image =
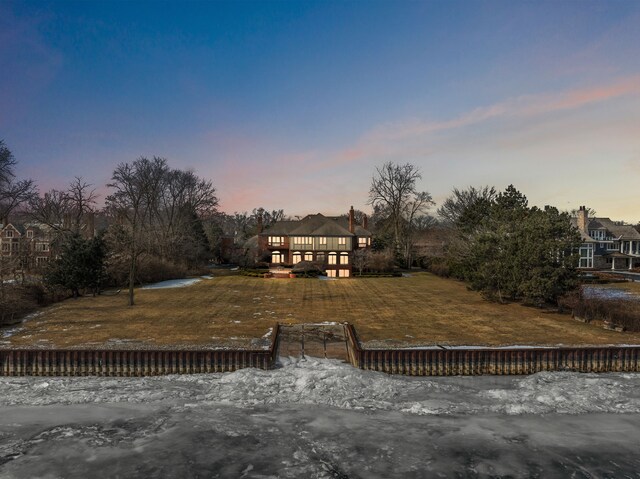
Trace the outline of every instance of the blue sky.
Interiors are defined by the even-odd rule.
[[[64,187],[75,174],[103,187],[116,164],[142,156],[163,155],[174,167],[193,168],[202,176],[210,177],[218,189],[224,211],[246,211],[260,205],[297,214],[312,212],[340,213],[352,205],[365,210],[369,183],[375,167],[386,161],[415,163],[424,173],[420,186],[441,202],[454,186],[515,184],[535,204],[572,208],[585,203],[603,215],[634,222],[640,219],[640,2],[478,2],[213,2],[127,2],[0,2],[0,71],[9,72],[0,76],[0,134],[20,162],[20,174],[35,177],[42,190]]]

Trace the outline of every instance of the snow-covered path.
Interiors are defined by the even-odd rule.
[[[524,377],[476,377],[406,378],[356,370],[337,361],[309,359],[305,361],[287,361],[276,371],[244,370],[228,374],[139,378],[0,378],[0,478],[45,477],[434,477],[502,475],[542,477],[621,477],[637,477],[640,470],[640,374],[612,374],[543,373]]]

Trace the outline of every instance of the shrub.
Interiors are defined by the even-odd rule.
[[[623,327],[626,331],[640,331],[640,301],[620,299],[592,298],[585,297],[581,290],[562,298],[559,302],[560,308],[571,310],[573,315],[582,319],[588,322],[593,321],[600,321],[612,323],[615,326]]]
[[[166,280],[183,278],[188,276],[190,271],[186,266],[178,264],[149,255],[142,255],[139,259],[136,274],[136,282],[141,284],[158,282]],[[122,257],[113,257],[109,259],[107,266],[107,273],[113,284],[119,286],[128,285],[129,269],[129,264],[127,259]]]

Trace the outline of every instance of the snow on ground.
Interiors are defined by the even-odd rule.
[[[201,278],[189,278],[185,279],[180,279],[168,280],[164,281],[143,286],[142,289],[161,289],[183,287],[190,286],[199,282],[203,279]]]
[[[640,441],[640,374],[617,374],[541,373],[530,376],[504,376],[424,378],[394,376],[358,370],[337,361],[308,358],[304,360],[283,359],[280,368],[272,371],[249,369],[223,374],[122,378],[87,377],[73,378],[0,377],[0,478],[40,477],[297,477],[320,478],[353,477],[468,477],[508,475],[518,477],[637,477],[640,461],[636,446]]]

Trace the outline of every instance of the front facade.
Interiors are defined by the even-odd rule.
[[[580,206],[577,217],[573,219],[573,223],[579,231],[582,239],[580,251],[579,269],[590,269],[631,270],[635,268],[640,268],[640,233],[632,226],[619,224],[607,218],[589,218],[586,207]]]
[[[8,222],[0,225],[0,257],[8,259],[16,259],[16,266],[20,269],[30,269],[42,267],[47,264],[51,256],[51,232],[49,227],[35,223],[30,223],[22,225]]]
[[[365,215],[362,225],[355,225],[354,211],[352,206],[347,217],[328,217],[321,214],[309,215],[299,221],[280,221],[258,234],[258,247],[260,255],[270,257],[270,266],[289,265],[293,266],[304,261],[316,264],[326,271],[329,277],[350,277],[352,273],[354,255],[357,250],[371,247],[372,234],[367,228],[367,219]]]

